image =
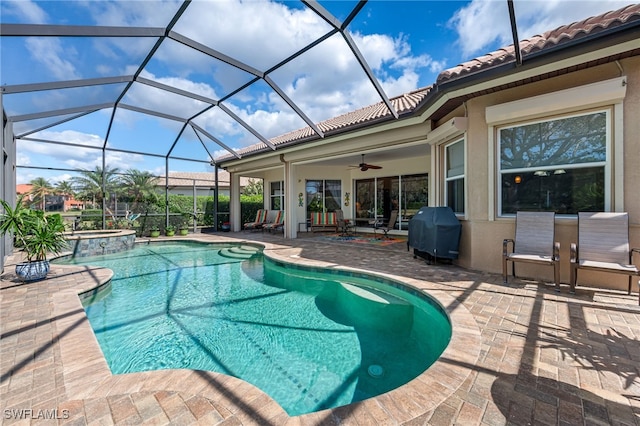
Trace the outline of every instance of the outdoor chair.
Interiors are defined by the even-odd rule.
[[[633,261],[633,253],[640,253],[640,248],[630,248],[629,239],[629,223],[628,212],[578,212],[578,243],[572,243],[570,249],[570,259],[571,271],[570,292],[574,293],[577,280],[577,271],[581,269],[629,275],[628,289],[628,294],[631,294],[632,278],[640,276],[640,271]]]
[[[338,230],[338,225],[337,214],[334,210],[334,212],[311,212],[310,217],[310,224],[309,226],[312,232],[316,232],[318,230],[334,230],[336,233]]]
[[[267,223],[263,225],[262,230],[266,230],[269,232],[271,232],[279,229],[283,229],[284,225],[284,211],[280,210],[278,210],[274,219],[273,222]]]
[[[398,216],[398,210],[392,210],[390,214],[390,216],[389,220],[386,225],[382,226],[379,226],[375,225],[374,228],[374,235],[376,230],[380,230],[384,233],[383,237],[385,238],[389,238],[388,233],[390,230],[394,229]]]
[[[259,209],[256,214],[256,219],[252,222],[250,222],[244,223],[243,229],[246,230],[251,230],[260,229],[265,224],[267,220],[268,210],[260,209]]]
[[[556,291],[560,291],[559,266],[559,257],[560,243],[555,241],[555,212],[516,212],[516,220],[515,239],[503,239],[503,283],[508,284],[507,271],[507,262],[512,262],[512,274],[515,278],[515,262],[521,262],[549,265],[553,266],[555,287]],[[510,243],[512,247],[511,252],[508,251]]]

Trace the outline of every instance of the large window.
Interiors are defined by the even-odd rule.
[[[499,183],[501,190],[500,206],[502,214],[512,214],[519,210],[540,211],[554,211],[560,214],[575,214],[580,211],[601,211],[605,209],[605,171],[607,147],[610,131],[608,111],[599,111],[584,114],[502,128],[498,129],[499,159]]]
[[[399,210],[398,222],[395,226],[399,229],[407,229],[408,220],[423,206],[428,205],[428,177],[426,173],[416,175],[393,176],[356,180],[355,185],[355,219],[358,226],[367,226],[375,220],[384,222],[389,219],[392,210]]]
[[[332,212],[341,209],[341,180],[306,180],[306,194],[307,216],[309,218],[311,212]]]
[[[271,185],[270,192],[270,210],[284,210],[284,184],[283,180],[278,182],[271,182],[270,187]]]
[[[445,146],[445,202],[447,206],[451,207],[456,214],[465,214],[465,209],[464,203],[465,197],[464,191],[465,183],[465,165],[464,140],[460,140]]]

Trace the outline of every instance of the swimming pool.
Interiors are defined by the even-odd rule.
[[[439,357],[451,337],[451,327],[444,310],[424,296],[403,291],[390,283],[368,279],[362,274],[332,273],[275,262],[237,246],[181,243],[142,245],[124,253],[67,261],[76,264],[95,264],[115,270],[112,286],[85,299],[86,312],[113,374],[171,368],[185,368],[215,371],[235,376],[254,384],[272,397],[292,416],[362,400],[398,387],[420,374]]]

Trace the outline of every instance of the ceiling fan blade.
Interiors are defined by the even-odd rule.
[[[369,164],[367,164],[366,167],[370,169],[382,169],[382,166],[373,165]]]

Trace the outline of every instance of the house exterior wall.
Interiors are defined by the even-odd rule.
[[[622,75],[626,76],[626,95],[622,104],[624,129],[617,134],[618,129],[613,130],[614,137],[618,134],[623,135],[623,169],[612,163],[612,175],[620,174],[624,183],[623,202],[613,199],[610,208],[628,212],[630,216],[630,247],[640,247],[640,199],[638,187],[640,180],[640,103],[640,58],[633,57],[619,62],[621,69],[614,63],[569,74],[472,99],[466,103],[468,112],[467,151],[468,168],[467,177],[468,209],[462,223],[462,233],[459,264],[468,268],[493,272],[501,272],[502,241],[506,238],[513,238],[515,230],[515,218],[499,217],[496,202],[498,195],[495,161],[489,158],[495,140],[491,134],[491,127],[487,124],[485,114],[487,108],[495,105],[617,78]],[[561,244],[561,281],[567,283],[569,279],[570,244],[577,241],[577,218],[573,216],[556,216],[556,238]],[[628,281],[626,276],[607,275],[580,271],[578,284],[607,283],[613,288],[626,290]],[[552,269],[518,264],[518,276],[537,278],[553,281]],[[616,179],[612,178],[611,189],[612,199],[622,190],[616,184]],[[614,125],[619,117],[613,117]],[[616,150],[616,140],[612,144]]]

